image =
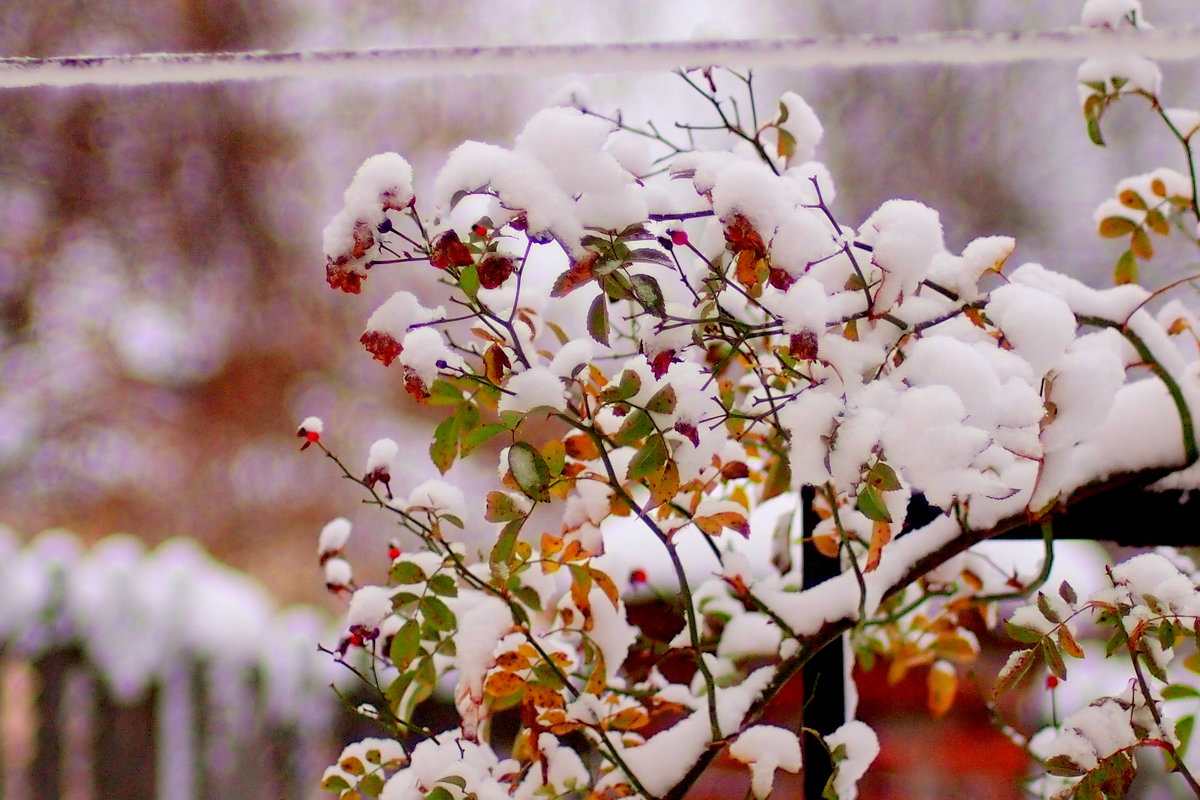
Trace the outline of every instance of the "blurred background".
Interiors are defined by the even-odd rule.
[[[177,536],[192,537],[217,559],[253,575],[279,603],[306,601],[341,609],[325,595],[315,557],[316,533],[333,516],[354,520],[349,558],[383,567],[391,529],[319,455],[297,453],[296,424],[310,413],[326,419],[326,440],[355,468],[372,440],[386,435],[411,445],[409,486],[436,474],[417,431],[421,412],[406,397],[397,374],[374,362],[357,342],[367,316],[404,278],[373,275],[360,296],[332,292],[325,284],[320,236],[355,168],[370,154],[395,149],[415,164],[418,188],[429,185],[444,154],[467,137],[508,145],[527,117],[571,81],[583,84],[599,110],[623,110],[631,123],[653,116],[664,127],[690,108],[669,76],[618,73],[567,78],[477,76],[420,80],[290,81],[147,87],[0,90],[0,518],[21,548],[46,527],[67,528],[87,543],[123,531],[149,548]],[[1006,233],[1019,241],[1011,265],[1034,260],[1104,286],[1123,246],[1095,235],[1092,211],[1119,178],[1163,165],[1186,171],[1178,146],[1139,101],[1127,100],[1105,116],[1106,150],[1087,141],[1070,63],[1055,63],[759,72],[758,92],[768,112],[780,91],[797,90],[817,109],[827,133],[818,153],[835,175],[838,216],[856,225],[888,197],[919,199],[942,212],[948,248],[958,251],[975,236]],[[5,0],[0,15],[0,56],[22,56],[689,39],[700,24],[707,35],[740,38],[975,29],[990,31],[1053,29],[1076,24],[1080,3],[954,0],[803,2],[704,2],[510,3],[449,0],[373,4],[308,0],[100,0]],[[1196,66],[1164,64],[1164,99],[1172,106],[1200,106]],[[1143,267],[1142,280],[1154,287],[1182,273],[1196,255],[1168,253]],[[1148,3],[1147,15],[1158,26],[1195,21],[1187,2]]]

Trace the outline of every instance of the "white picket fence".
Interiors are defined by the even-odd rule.
[[[296,800],[319,797],[319,776],[348,735],[349,716],[340,709],[330,684],[345,677],[315,645],[331,638],[329,622],[313,609],[276,610],[267,592],[246,576],[214,561],[189,540],[172,540],[149,552],[134,538],[113,536],[86,552],[71,534],[50,531],[21,548],[12,534],[0,528],[0,800],[127,800],[234,798],[241,800]]]

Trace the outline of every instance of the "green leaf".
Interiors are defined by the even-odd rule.
[[[425,795],[425,800],[454,800],[454,797],[449,790],[442,786],[435,786],[429,793]]]
[[[1097,146],[1105,146],[1105,142],[1100,129],[1099,119],[1094,117],[1089,117],[1086,121],[1088,138]]]
[[[796,149],[796,141],[794,136],[788,131],[782,128],[778,128],[777,155],[788,161],[795,155]]]
[[[606,347],[609,343],[609,330],[610,330],[606,295],[600,292],[592,302],[587,315],[587,330],[592,339]]]
[[[1172,684],[1163,688],[1161,692],[1163,700],[1170,700],[1192,698],[1200,697],[1200,691],[1194,687],[1184,684]]]
[[[633,294],[639,303],[652,314],[660,318],[665,316],[665,301],[660,287],[656,279],[646,275],[636,274],[629,277]]]
[[[485,519],[490,522],[507,522],[522,519],[526,516],[526,512],[511,495],[502,491],[490,491],[486,497],[486,504]]]
[[[615,385],[610,384],[600,394],[601,402],[610,403],[626,401],[636,395],[641,390],[641,378],[637,373],[631,370],[625,370],[622,374],[619,382]]]
[[[1044,593],[1039,591],[1036,600],[1037,606],[1042,616],[1050,622],[1056,624],[1061,621],[1059,615],[1051,606],[1048,598]]]
[[[382,792],[385,783],[383,777],[377,772],[372,772],[363,776],[358,785],[358,791],[371,797],[379,797]]]
[[[660,435],[656,435],[649,438],[643,446],[634,456],[630,462],[627,471],[626,478],[632,481],[644,479],[658,472],[663,466],[670,455],[664,438]]]
[[[1042,654],[1052,674],[1061,680],[1065,680],[1067,676],[1066,668],[1060,651],[1057,645],[1048,637],[1044,637],[1041,641]]]
[[[653,420],[642,409],[637,409],[627,415],[621,426],[613,437],[613,441],[620,446],[631,446],[656,430]]]
[[[445,597],[456,597],[458,594],[458,588],[455,579],[449,574],[442,573],[432,576],[428,583],[428,588],[436,594]]]
[[[881,491],[889,491],[901,489],[901,484],[894,470],[886,462],[878,461],[869,471],[866,477],[866,482],[872,487]]]
[[[322,790],[334,792],[341,792],[350,789],[350,784],[340,775],[335,773],[329,775],[322,780],[321,785]]]
[[[481,425],[481,415],[478,406],[471,402],[464,402],[457,407],[455,414],[457,434],[460,442],[470,433],[476,429]]]
[[[433,384],[430,388],[430,396],[427,401],[431,405],[435,406],[456,405],[462,402],[463,394],[461,390],[445,379],[439,378]]]
[[[646,410],[654,413],[669,414],[674,412],[677,401],[676,393],[672,385],[667,384],[652,396],[645,406]]]
[[[1105,647],[1105,653],[1106,657],[1110,657],[1120,649],[1126,646],[1128,640],[1127,635],[1122,627],[1117,627],[1106,642]]]
[[[1006,620],[1005,628],[1010,637],[1019,642],[1026,643],[1037,643],[1043,638],[1042,634],[1031,628],[1014,624]]]
[[[879,522],[892,522],[891,517],[879,492],[874,486],[866,485],[860,488],[856,504],[857,509],[870,519]]]
[[[390,577],[393,583],[404,585],[409,585],[424,582],[426,576],[420,566],[416,563],[409,561],[401,561],[392,566],[390,572]]]
[[[480,288],[480,281],[476,265],[473,263],[464,268],[460,274],[459,283],[459,287],[469,299],[473,301],[477,299],[478,292]]]
[[[1016,651],[1011,655],[1005,665],[997,676],[992,692],[993,699],[997,698],[1014,687],[1037,660],[1038,652],[1037,648],[1028,648]]]
[[[494,569],[498,565],[503,564],[507,565],[511,564],[515,544],[524,522],[523,518],[514,520],[505,525],[496,542],[493,546],[489,555],[489,563]]]
[[[456,625],[455,615],[441,599],[432,595],[427,595],[421,600],[420,609],[426,621],[430,623],[437,631],[453,631]]]
[[[476,428],[462,438],[460,449],[462,457],[466,457],[476,449],[497,435],[509,430],[504,424],[496,423],[489,423]]]
[[[406,670],[411,663],[421,653],[420,634],[420,625],[413,620],[408,620],[396,634],[393,639],[389,653],[392,663],[401,671]]]
[[[525,495],[536,501],[549,502],[551,497],[548,491],[551,475],[548,467],[539,451],[528,442],[516,442],[508,449],[508,465],[518,486]]]
[[[522,585],[512,590],[513,594],[520,600],[520,602],[535,612],[540,612],[542,609],[542,604],[540,596],[532,587]]]
[[[1180,743],[1177,750],[1181,757],[1186,753],[1194,728],[1195,718],[1193,715],[1187,715],[1176,721],[1174,728],[1175,734]]]
[[[1175,645],[1177,636],[1175,627],[1168,621],[1163,621],[1158,627],[1157,634],[1160,645],[1165,649],[1172,649]]]
[[[441,422],[435,430],[433,441],[429,450],[430,459],[443,475],[453,463],[457,455],[458,444],[456,416],[450,416]]]

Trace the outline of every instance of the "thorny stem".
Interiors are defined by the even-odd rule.
[[[680,586],[690,642],[694,651],[697,668],[704,678],[708,695],[708,714],[713,742],[722,738],[716,707],[716,689],[715,680],[702,654],[699,628],[689,583],[681,561],[671,540],[626,490],[617,476],[608,454],[603,437],[593,428],[568,419],[569,423],[591,438],[599,453],[609,477],[610,484],[621,498],[664,546],[670,559]]]
[[[764,163],[777,175],[779,174],[778,168],[774,163],[757,137],[748,134],[735,122],[730,121],[721,105],[720,101],[712,94],[700,87],[689,78],[684,70],[675,71],[685,82],[690,87],[709,102],[717,113],[725,129],[753,146]]]
[[[1136,644],[1129,636],[1128,631],[1121,616],[1116,615],[1115,620],[1124,636],[1136,678],[1146,705],[1152,716],[1161,735],[1167,735],[1158,705],[1151,694],[1150,687],[1141,664]],[[1200,799],[1200,785],[1190,771],[1172,743],[1168,740],[1163,740],[1162,747],[1171,755],[1176,770],[1184,779],[1196,797]],[[1114,579],[1110,568],[1109,573],[1110,582]],[[1146,658],[1154,657],[1147,653]]]

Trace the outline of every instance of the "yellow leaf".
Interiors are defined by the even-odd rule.
[[[930,669],[927,679],[928,697],[928,707],[935,716],[943,716],[952,706],[956,695],[958,679],[957,674],[953,667],[940,661]]]
[[[543,558],[549,558],[555,555],[563,548],[564,542],[562,538],[548,533],[543,533],[541,537],[541,553]]]

